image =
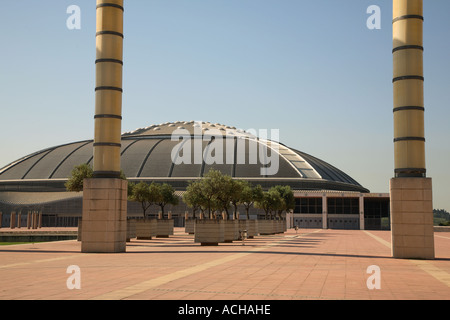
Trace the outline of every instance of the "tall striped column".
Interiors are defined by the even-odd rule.
[[[424,112],[423,38],[423,9],[422,0],[394,0],[393,11],[393,79],[394,101],[394,139],[395,177],[426,177],[425,157]]]
[[[118,253],[126,251],[127,216],[127,181],[120,179],[120,164],[122,108],[122,80],[123,58],[123,0],[97,0],[96,65],[95,109],[94,165],[94,177],[83,181],[83,210],[81,236],[81,251],[92,253]]]
[[[390,197],[392,252],[392,256],[396,258],[405,258],[434,259],[434,237],[432,191],[432,180],[426,177],[425,151],[424,112],[423,34],[423,0],[393,0],[393,76],[394,112],[394,141],[395,177],[390,182]]]
[[[96,45],[96,71],[95,104],[95,129],[93,166],[95,178],[118,178],[120,174],[121,125],[122,119],[122,80],[123,58],[123,0],[97,0],[97,22]]]

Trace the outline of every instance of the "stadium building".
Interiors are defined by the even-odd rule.
[[[389,229],[389,193],[373,194],[345,173],[324,161],[303,152],[290,148],[275,140],[264,140],[253,133],[216,123],[190,121],[186,122],[180,121],[151,126],[122,134],[121,167],[128,180],[135,182],[139,181],[169,183],[177,190],[180,197],[190,181],[200,178],[212,168],[237,179],[245,179],[255,185],[259,184],[265,189],[278,185],[289,185],[294,191],[296,201],[295,210],[287,217],[289,226],[297,225],[302,228],[377,229]],[[30,154],[0,169],[0,198],[1,226],[9,227],[12,215],[17,224],[25,226],[29,223],[30,213],[39,211],[41,227],[63,226],[76,226],[82,214],[82,193],[67,192],[64,185],[75,166],[85,163],[91,164],[93,157],[93,140],[86,140],[53,147]],[[190,210],[181,200],[179,205],[169,208],[177,226],[183,226],[185,213]],[[141,210],[137,203],[128,202],[128,217],[141,216]],[[263,217],[264,211],[253,208],[250,212],[252,218]],[[156,214],[157,208],[152,206],[151,211]]]

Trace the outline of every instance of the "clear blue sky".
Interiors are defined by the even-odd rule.
[[[389,180],[393,175],[392,54],[392,11],[391,0],[313,0],[125,0],[125,26],[123,120],[123,132],[168,121],[187,120],[211,121],[246,129],[280,129],[280,141],[329,162],[347,173],[373,192],[388,192]],[[1,40],[0,78],[2,117],[1,115],[0,167],[28,154],[52,146],[93,137],[95,58],[95,0],[10,0],[3,1],[0,13]],[[426,138],[428,176],[433,177],[434,207],[450,210],[450,77],[450,19],[450,1],[446,0],[424,1]],[[67,7],[76,4],[81,8],[81,30],[70,30],[66,27]],[[381,7],[381,30],[371,30],[366,27],[367,9],[371,4]]]

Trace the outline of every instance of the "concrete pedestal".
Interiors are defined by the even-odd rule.
[[[126,251],[127,219],[127,181],[119,179],[105,179],[98,178],[94,179],[84,179],[83,190],[82,242],[81,251],[85,253],[117,253]]]
[[[223,220],[213,220],[207,219],[203,220],[195,220],[195,230],[194,243],[201,243],[202,246],[216,246],[220,243],[224,243],[224,227]]]
[[[431,259],[435,258],[434,245],[433,212],[432,197],[432,182],[431,178],[393,178],[390,182],[391,225],[392,247],[392,255],[394,258]]]
[[[189,234],[194,234],[195,228],[195,219],[186,219],[185,222],[185,232]]]
[[[132,240],[130,239],[136,238],[136,219],[129,219],[127,222],[127,234],[126,241],[129,242]]]
[[[136,220],[135,226],[136,230],[136,236],[137,240],[151,240],[153,239],[151,238],[156,236],[157,230],[156,219],[138,219],[140,220]]]
[[[156,237],[159,238],[169,238],[170,235],[173,235],[174,231],[174,220],[172,219],[160,219],[156,220]]]

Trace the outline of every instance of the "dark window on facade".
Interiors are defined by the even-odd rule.
[[[328,214],[355,214],[355,215],[359,214],[359,199],[357,198],[329,198],[327,199],[328,209]]]
[[[295,206],[294,213],[309,214],[322,214],[322,198],[296,198],[295,201]]]
[[[389,198],[366,198],[364,202],[364,222],[366,230],[390,230],[390,203]]]

